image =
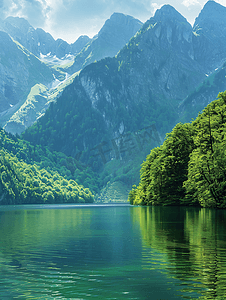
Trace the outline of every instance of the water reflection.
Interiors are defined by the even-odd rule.
[[[134,223],[139,221],[144,245],[143,250],[143,267],[149,269],[156,268],[160,268],[171,277],[179,279],[182,285],[188,287],[182,290],[191,293],[195,291],[201,293],[200,299],[226,299],[226,210],[220,210],[181,207],[139,207],[136,214],[132,214]],[[147,245],[151,246],[148,252]]]
[[[130,220],[129,207],[92,207],[69,209],[30,209],[6,210],[0,211],[0,299],[7,299],[132,299],[130,293],[134,293],[133,299],[141,299],[137,296],[143,293],[136,290],[133,279],[128,278],[128,274],[136,274],[140,264],[135,263],[141,250],[140,239],[134,241],[134,236],[139,235],[139,225],[135,233]]]
[[[187,299],[196,299],[202,294],[205,299],[224,299],[226,249],[225,226],[225,212],[205,209],[157,207],[99,207],[92,206],[74,209],[62,209],[58,207],[50,209],[27,208],[9,209],[0,210],[0,299],[120,299],[135,299],[139,300],[160,299],[170,300]]]

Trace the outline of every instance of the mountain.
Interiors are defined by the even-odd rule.
[[[37,82],[31,88],[22,105],[15,111],[5,128],[14,133],[22,131],[37,119],[37,122],[23,133],[22,137],[35,145],[39,144],[45,149],[62,152],[72,160],[78,160],[88,172],[92,169],[102,183],[98,186],[107,187],[100,192],[105,198],[109,198],[112,190],[112,186],[131,187],[133,183],[138,182],[139,166],[153,147],[158,146],[162,143],[162,137],[173,128],[178,121],[189,121],[202,110],[207,102],[211,101],[210,96],[216,93],[215,98],[225,85],[225,66],[226,56],[214,43],[219,40],[219,46],[223,45],[223,25],[215,28],[213,34],[208,34],[209,6],[212,5],[212,13],[215,18],[226,16],[218,11],[219,6],[211,2],[206,4],[196,20],[202,30],[198,28],[196,24],[193,28],[182,15],[169,5],[165,5],[137,31],[135,35],[125,43],[125,38],[120,28],[124,28],[126,34],[133,31],[131,24],[136,24],[137,20],[121,14],[114,14],[94,39],[88,43],[85,47],[75,58],[73,63],[53,66],[54,62],[48,53],[42,56],[42,60],[52,62],[45,65],[55,79],[48,85]],[[117,36],[119,41],[124,41],[124,45],[120,51],[109,57],[104,50],[113,48],[117,51]],[[18,47],[27,53],[31,53],[16,42]],[[106,57],[97,61],[98,53]],[[212,51],[217,54],[213,59]],[[77,74],[72,72],[79,70]],[[56,94],[58,99],[54,101]],[[117,23],[119,27],[115,30]]]
[[[201,85],[200,85],[181,102],[179,106],[179,113],[181,117],[180,121],[184,122],[188,122],[191,120],[191,116],[197,116],[203,109],[205,107],[215,99],[216,99],[220,91],[224,91],[226,87],[226,61],[221,68],[217,69],[207,77]]]
[[[0,117],[1,123],[7,131],[14,134],[23,132],[26,128],[30,126],[43,114],[44,114],[50,103],[56,100],[62,92],[65,87],[70,84],[77,75],[72,69],[62,66],[71,62],[75,53],[72,48],[76,46],[78,51],[87,41],[86,36],[81,36],[74,44],[69,46],[65,41],[59,39],[55,41],[52,36],[41,29],[34,29],[24,18],[18,18],[8,17],[3,23],[1,27],[11,35],[16,40],[32,51],[48,66],[54,77],[52,82],[46,81],[41,81],[37,83],[24,93],[24,98],[22,103],[16,107],[4,113],[4,117]],[[107,20],[104,26],[99,33],[94,39],[92,43],[85,47],[82,52],[88,53],[89,58],[85,57],[85,63],[86,65],[94,59],[101,58],[105,56],[114,56],[138,30],[143,23],[131,17],[120,14],[113,14],[111,18]],[[87,47],[92,50],[93,56],[86,51]]]
[[[30,125],[41,115],[41,111],[47,109],[48,103],[53,95],[53,88],[54,88],[58,85],[58,89],[54,94],[57,96],[61,91],[62,86],[59,86],[59,84],[64,82],[64,80],[68,78],[67,74],[52,67],[41,61],[33,54],[25,48],[18,42],[13,40],[6,32],[0,31],[1,48],[0,51],[0,77],[1,81],[0,86],[0,123],[2,127],[7,124],[12,116],[27,102],[29,105],[32,112],[33,107],[36,111],[39,106],[40,110],[32,120],[32,116],[24,116],[24,112],[19,122],[15,122],[15,117],[7,128],[11,133],[21,133],[26,127],[26,121],[27,117],[29,120],[28,124]],[[44,103],[38,101],[40,93],[43,95],[43,88],[48,92],[45,96]],[[29,99],[35,90],[37,98],[32,104]],[[27,109],[23,109],[23,112],[28,111]],[[34,89],[34,87],[42,87],[42,88],[38,88]]]
[[[204,102],[200,103],[198,98],[193,104],[188,99],[190,95],[194,95],[203,85],[212,84],[212,80],[217,89],[223,86],[218,81],[223,79],[223,66],[222,72],[206,75],[206,68],[197,58],[193,40],[197,37],[194,33],[194,29],[171,5],[165,5],[155,13],[130,40],[114,58],[106,58],[90,64],[83,69],[70,86],[66,88],[56,103],[52,104],[44,116],[39,119],[37,123],[25,131],[23,137],[33,143],[39,143],[53,150],[61,151],[67,155],[75,157],[85,164],[90,166],[110,182],[119,181],[131,186],[133,177],[136,184],[137,177],[133,174],[139,174],[136,168],[144,159],[150,149],[155,145],[160,145],[162,137],[174,127],[177,122],[183,119],[195,117],[200,109],[204,108]],[[212,72],[216,69],[216,64]]]
[[[51,83],[47,85],[40,83],[35,84],[30,90],[29,94],[27,95],[26,100],[21,103],[14,109],[13,107],[6,112],[4,112],[2,117],[0,118],[3,124],[6,131],[15,134],[19,134],[21,133],[43,115],[48,108],[51,102],[54,102],[61,94],[65,87],[69,85],[77,75],[76,73],[69,77],[65,74],[65,80],[59,80],[55,77]]]
[[[198,63],[194,61],[192,49],[192,26],[173,7],[166,5],[156,12],[155,16],[146,22],[140,30],[119,53],[116,57],[104,59],[98,62],[90,64],[81,71],[72,84],[65,89],[62,95],[58,100],[36,124],[25,132],[24,137],[30,141],[40,143],[58,151],[62,151],[68,155],[75,156],[78,152],[82,153],[81,159],[86,163],[91,164],[96,170],[101,164],[101,156],[94,159],[91,149],[98,148],[104,142],[112,144],[112,139],[116,139],[117,148],[123,147],[119,145],[122,134],[136,132],[148,126],[155,125],[159,134],[163,135],[174,126],[178,118],[178,105],[187,95],[193,91],[194,87],[201,83],[206,77]],[[117,157],[114,151],[107,151],[108,161]],[[121,140],[121,144],[126,142],[126,136]]]
[[[137,33],[143,24],[138,20],[130,16],[119,13],[114,13],[105,23],[99,32],[84,48],[75,58],[72,66],[68,70],[69,73],[73,73],[78,71],[82,69],[89,64],[93,62],[101,59],[107,57],[114,57],[125,45],[130,39],[133,36]]]
[[[15,17],[8,17],[3,21],[1,26],[3,30],[9,34],[13,39],[17,41],[27,49],[35,55],[40,58],[41,54],[44,55],[51,54],[51,56],[55,56],[58,58],[62,58],[68,55],[75,55],[81,51],[82,49],[91,39],[87,36],[82,36],[76,41],[72,44],[68,44],[67,42],[60,39],[55,40],[50,34],[45,32],[43,29],[39,28],[35,29],[30,25],[28,21],[23,18]]]
[[[196,19],[193,28],[194,59],[203,67],[206,73],[211,73],[214,69],[222,66],[225,61],[226,55],[225,51],[226,45],[226,7],[223,6],[213,1],[208,1],[204,6],[198,17]]]

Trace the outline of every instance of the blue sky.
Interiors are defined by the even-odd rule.
[[[205,0],[0,0],[0,17],[3,19],[8,16],[17,16],[26,18],[32,26],[36,28],[39,27],[52,34],[55,39],[61,38],[69,42],[73,42],[81,35],[85,34],[92,38],[98,32],[108,18],[115,12],[120,12],[134,17],[144,22],[154,15],[156,10],[165,4],[169,4],[173,6],[192,24],[207,1]],[[219,3],[226,6],[226,0],[215,0]]]

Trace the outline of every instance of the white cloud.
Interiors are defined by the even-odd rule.
[[[200,1],[194,0],[185,0],[181,3],[185,6],[188,7],[195,5],[200,5],[200,6],[202,5],[198,2]]]
[[[226,0],[217,0],[219,1],[215,1],[217,2],[224,6],[226,6]]]
[[[153,15],[155,14],[156,10],[161,8],[163,5],[164,4],[152,3],[151,4],[151,11]]]
[[[59,37],[70,42],[74,42],[80,35],[86,34],[91,37],[98,33],[106,20],[115,12],[120,12],[137,18],[144,22],[154,15],[155,11],[160,8],[165,4],[170,4],[176,9],[192,24],[200,12],[207,0],[0,0],[0,17],[5,18],[10,15],[13,16],[25,17],[34,28],[41,27],[46,31],[51,33],[55,39]],[[226,6],[226,0],[214,0],[217,2],[225,6]]]

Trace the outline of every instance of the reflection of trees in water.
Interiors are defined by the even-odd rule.
[[[156,207],[140,207],[132,214],[135,222],[139,221],[144,243],[150,245],[151,248],[164,253],[167,258],[167,265],[163,262],[168,273],[172,277],[177,278],[189,285],[191,292],[197,289],[199,290],[206,289],[201,292],[205,295],[205,299],[226,299],[226,229],[226,211],[210,209],[206,209],[183,207]]]

